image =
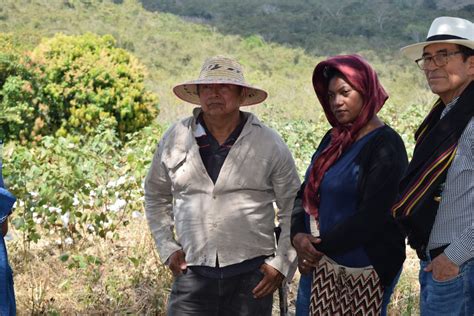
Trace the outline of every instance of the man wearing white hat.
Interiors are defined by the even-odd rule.
[[[400,197],[392,210],[407,233],[409,245],[416,250],[421,261],[420,276],[420,311],[422,315],[474,315],[474,117],[474,23],[464,19],[451,17],[439,17],[434,20],[430,28],[426,41],[402,48],[402,53],[413,59],[424,72],[430,89],[440,97],[415,134],[416,144],[412,160],[400,185]]]
[[[254,114],[240,111],[240,107],[260,103],[266,99],[268,93],[246,83],[241,65],[232,59],[216,56],[205,61],[199,79],[175,86],[173,91],[180,99],[201,106],[193,110],[193,116],[182,120],[170,128],[161,139],[145,182],[145,202],[147,219],[161,258],[173,272],[174,280],[168,303],[168,315],[271,315],[272,305],[272,294],[281,284],[296,256],[289,239],[290,217],[294,199],[300,183],[292,157],[287,147],[277,133],[263,125]],[[277,218],[282,229],[277,249],[274,236],[275,212],[273,201],[278,207]]]

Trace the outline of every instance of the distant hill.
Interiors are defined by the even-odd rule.
[[[140,0],[146,10],[168,12],[182,16],[191,21],[215,26],[220,32],[247,36],[255,34],[262,36],[264,40],[302,47],[309,53],[322,55],[339,53],[349,47],[356,51],[370,49],[385,53],[389,53],[407,44],[425,38],[429,26],[434,17],[447,15],[463,17],[474,21],[474,5],[472,0],[341,0],[291,0],[285,1],[269,0]]]
[[[206,57],[218,54],[231,55],[241,61],[246,70],[247,80],[269,91],[270,96],[264,104],[250,108],[268,119],[291,120],[295,119],[318,120],[322,115],[311,84],[311,74],[317,62],[324,58],[324,54],[308,54],[303,48],[295,46],[291,48],[265,40],[259,35],[238,36],[221,34],[216,27],[189,22],[174,15],[145,10],[137,0],[114,1],[70,0],[0,0],[2,4],[0,8],[0,31],[12,33],[23,49],[31,49],[44,37],[50,37],[59,32],[72,35],[93,32],[99,34],[110,34],[115,37],[119,46],[130,51],[144,63],[148,70],[148,85],[159,96],[160,112],[159,121],[170,122],[190,113],[192,106],[177,99],[172,92],[173,85],[197,77],[202,63]],[[414,64],[398,55],[398,47],[389,54],[383,54],[375,46],[354,47],[342,37],[319,42],[321,47],[333,45],[339,47],[338,53],[360,53],[374,66],[391,96],[386,108],[391,114],[402,113],[407,106],[418,104],[429,106],[433,97],[426,89],[426,85],[421,73]],[[275,21],[269,25],[274,29],[280,28],[281,22]],[[266,10],[271,12],[271,6],[266,6]],[[292,8],[288,3],[288,10]]]

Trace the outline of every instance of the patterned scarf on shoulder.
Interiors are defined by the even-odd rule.
[[[409,244],[421,254],[425,252],[427,244],[438,208],[441,194],[448,170],[455,156],[459,138],[474,114],[474,82],[471,82],[459,98],[457,102],[449,112],[440,120],[441,113],[445,107],[442,101],[438,100],[415,134],[416,143],[413,157],[400,184],[399,190],[400,194],[398,199],[392,208],[392,213],[401,225],[408,237]]]

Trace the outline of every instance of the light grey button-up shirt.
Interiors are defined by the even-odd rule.
[[[276,255],[266,260],[269,264],[286,276],[296,254],[290,243],[290,220],[294,199],[300,183],[293,159],[288,148],[276,132],[265,126],[252,114],[244,112],[248,119],[239,137],[231,149],[225,161],[215,184],[211,180],[200,157],[198,145],[195,140],[196,122],[200,109],[196,109],[193,116],[178,122],[167,131],[160,142],[156,151],[148,174],[145,180],[145,206],[147,219],[162,261],[166,261],[172,253],[180,249],[184,250],[188,265],[216,266],[216,254],[219,258],[219,266],[223,267],[262,255]],[[276,215],[282,230],[278,246],[276,248],[274,233]],[[279,209],[275,213],[274,201]]]

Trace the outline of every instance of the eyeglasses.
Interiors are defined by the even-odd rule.
[[[442,52],[434,55],[428,56],[423,56],[423,57],[416,60],[415,61],[421,70],[426,70],[432,61],[436,66],[441,67],[445,66],[448,62],[448,57],[461,53],[463,52],[459,51],[455,51],[453,52]]]

